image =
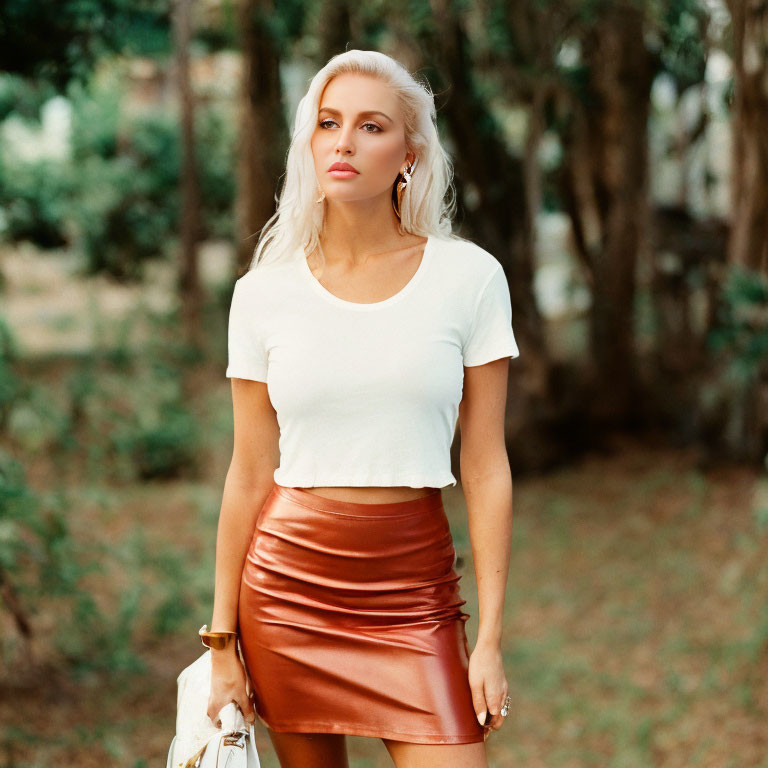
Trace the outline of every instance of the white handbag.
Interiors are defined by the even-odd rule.
[[[176,733],[170,745],[166,768],[257,768],[261,768],[255,742],[254,726],[247,724],[238,706],[232,701],[220,710],[218,717],[221,721],[221,728],[216,728],[207,713],[211,682],[211,650],[207,651],[181,672],[177,679],[178,684]]]

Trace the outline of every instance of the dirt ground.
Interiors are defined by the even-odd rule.
[[[768,766],[768,661],[767,642],[768,534],[756,526],[757,513],[768,501],[764,480],[737,466],[701,473],[691,453],[622,440],[610,454],[588,456],[573,466],[543,477],[515,479],[514,534],[504,637],[505,660],[514,704],[507,724],[487,741],[490,766],[537,768],[603,766],[655,768],[756,768]],[[113,692],[103,680],[77,684],[53,676],[15,670],[13,685],[3,685],[1,711],[6,766],[162,765],[175,727],[175,675],[201,652],[190,621],[188,633],[138,644],[148,671],[125,690]],[[111,524],[100,535],[118,538],[140,525],[148,541],[172,542],[193,556],[209,547],[212,519],[196,530],[188,499],[203,492],[199,487],[165,485],[123,491]],[[459,562],[471,647],[476,633],[476,595],[461,487],[444,492]],[[378,739],[348,737],[352,767],[375,768],[392,764]],[[257,723],[258,746],[265,768],[278,766],[265,729]],[[25,742],[20,733],[39,734]],[[216,492],[206,491],[215,507]]]

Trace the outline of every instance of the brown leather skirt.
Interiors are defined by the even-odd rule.
[[[257,713],[263,724],[276,732],[331,733],[378,737],[425,744],[482,742],[484,731],[475,716],[467,674],[469,652],[465,630],[466,619],[454,564],[455,552],[440,489],[415,500],[375,504],[348,502],[321,497],[304,489],[275,485],[261,508],[243,569],[239,602],[239,629],[242,652],[253,688]]]

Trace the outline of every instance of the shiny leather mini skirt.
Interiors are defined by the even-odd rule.
[[[241,648],[255,697],[255,709],[263,724],[276,732],[331,733],[377,737],[424,744],[453,744],[483,741],[484,730],[475,716],[468,679],[468,648],[459,579],[454,567],[455,552],[440,488],[416,500],[369,504],[324,498],[304,489],[274,485],[259,514],[243,568],[238,614]]]

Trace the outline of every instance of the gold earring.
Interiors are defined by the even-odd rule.
[[[410,163],[403,173],[399,174],[402,178],[402,180],[396,183],[396,192],[392,202],[395,214],[400,218],[401,214],[400,213],[402,198],[408,183],[412,180],[411,172],[414,166]],[[395,205],[395,196],[397,200],[397,205]]]

